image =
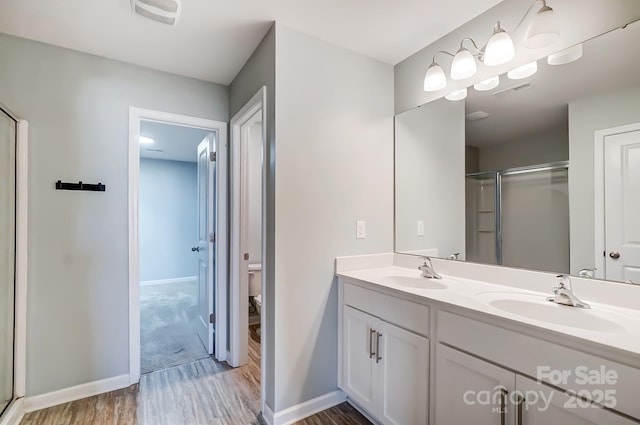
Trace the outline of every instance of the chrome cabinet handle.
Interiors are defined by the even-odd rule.
[[[501,403],[500,410],[500,416],[501,414],[500,423],[502,425],[506,425],[506,398],[508,394],[508,392],[505,388],[501,388],[500,403]]]
[[[375,353],[373,346],[373,335],[377,332],[373,329],[370,329],[369,338],[369,353],[370,359],[374,357]]]
[[[516,421],[516,425],[523,425],[523,404],[525,400],[522,396],[518,395],[517,398],[516,416],[517,415]]]
[[[610,255],[609,253],[610,258],[614,259],[618,259],[620,258],[620,254],[621,253],[613,251],[615,252],[610,252]]]
[[[383,335],[381,333],[377,333],[376,344],[376,363],[379,363],[380,360],[382,360],[382,358],[380,355],[380,339],[381,339]]]

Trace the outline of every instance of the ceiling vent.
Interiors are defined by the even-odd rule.
[[[475,111],[475,112],[467,114],[466,116],[466,120],[469,121],[476,121],[488,118],[490,114],[484,111]]]
[[[135,13],[152,20],[169,25],[176,25],[181,12],[181,0],[131,0],[131,6]]]
[[[506,88],[495,92],[491,94],[495,96],[499,95],[506,94],[523,90],[529,89],[532,87],[530,83],[526,83],[512,87],[511,87]]]

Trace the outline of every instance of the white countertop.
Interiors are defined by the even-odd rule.
[[[600,344],[640,356],[640,311],[607,304],[601,304],[591,299],[583,299],[591,305],[591,309],[583,309],[555,304],[544,300],[552,293],[537,292],[517,287],[480,281],[442,274],[443,279],[429,279],[422,277],[419,270],[395,266],[378,267],[338,271],[337,275],[344,278],[352,279],[392,291],[410,295],[417,302],[435,302],[463,308],[549,331],[567,335],[593,343]],[[576,290],[576,295],[582,299],[580,292]]]

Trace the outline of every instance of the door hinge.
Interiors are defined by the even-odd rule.
[[[247,261],[249,260],[249,255],[248,253],[244,253],[244,260]]]
[[[213,232],[211,233],[210,234],[210,242],[215,243],[216,241],[216,234],[217,233]]]
[[[216,152],[210,152],[210,161],[215,162],[217,158],[217,156]]]
[[[211,313],[213,314],[210,314],[210,318],[209,319],[211,324],[215,324],[215,314]]]

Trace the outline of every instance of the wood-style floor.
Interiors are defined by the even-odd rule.
[[[27,414],[20,425],[264,425],[260,415],[260,349],[259,338],[255,332],[256,326],[250,328],[249,349],[249,363],[245,366],[233,369],[226,364],[207,359],[143,375],[139,385]],[[298,422],[297,425],[366,425],[371,423],[349,405],[345,403]]]

